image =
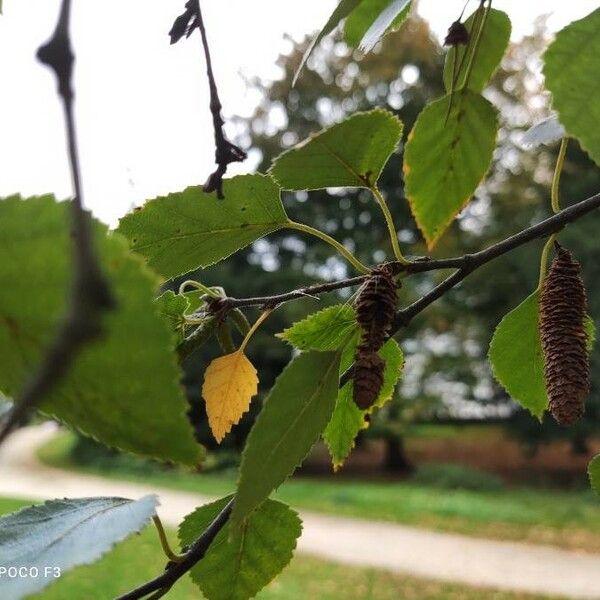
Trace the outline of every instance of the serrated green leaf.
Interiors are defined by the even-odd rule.
[[[600,455],[597,455],[590,463],[588,469],[588,473],[591,485],[594,491],[600,496]]]
[[[250,515],[242,528],[225,527],[220,531],[204,557],[191,571],[191,577],[208,600],[246,600],[253,597],[277,575],[281,572],[290,561],[302,530],[301,521],[297,514],[283,503],[267,499],[259,508]],[[180,526],[179,535],[182,545],[188,545],[201,535],[222,510],[230,499],[229,497],[201,507],[186,517]]]
[[[332,417],[324,432],[323,438],[331,454],[334,470],[341,467],[354,447],[356,437],[361,430],[367,427],[366,416],[376,408],[380,408],[390,400],[401,374],[404,361],[403,353],[396,341],[390,338],[379,352],[379,356],[385,360],[384,381],[378,398],[373,407],[364,411],[359,409],[353,401],[353,384],[351,380],[340,389]],[[359,340],[357,335],[346,347],[343,354],[340,369],[342,373],[350,366],[354,359],[355,350]]]
[[[313,350],[324,351],[337,350],[347,341],[352,332],[358,330],[355,311],[349,304],[341,304],[332,306],[310,315],[305,319],[294,324],[276,336],[288,342],[300,350]]]
[[[539,293],[536,291],[503,318],[494,333],[490,346],[488,357],[495,377],[512,399],[528,410],[540,420],[548,406],[548,399],[545,387],[544,368],[544,359],[539,330]],[[589,315],[585,321],[588,353],[593,350],[595,338],[595,326]]]
[[[538,326],[539,304],[539,295],[537,291],[504,317],[494,332],[489,351],[489,358],[495,378],[504,388],[512,399],[531,412],[536,418],[541,418],[549,404],[544,381],[544,361]]]
[[[312,190],[330,187],[368,187],[376,183],[385,165],[401,139],[403,127],[401,122],[391,113],[381,109],[376,109],[368,112],[356,113],[342,122],[311,136],[275,159],[270,172],[284,190]]]
[[[584,321],[584,326],[586,334],[586,347],[587,350],[590,355],[593,350],[595,344],[596,338],[596,329],[595,324],[591,316],[587,315]]]
[[[482,92],[499,65],[509,44],[511,32],[511,23],[507,14],[499,10],[491,9],[489,13],[469,78],[468,88],[476,92]],[[474,45],[472,42],[468,47],[463,45],[453,47],[448,51],[443,75],[445,87],[448,92],[452,89],[452,83],[453,73],[456,72],[456,81],[455,90],[462,88],[465,82],[467,66],[474,52]],[[472,29],[477,10],[466,20],[465,25],[469,33],[473,35]]]
[[[87,498],[52,500],[38,506],[29,507],[0,518],[0,554],[3,566],[26,566],[30,571],[37,568],[38,576],[24,577],[2,577],[2,600],[18,600],[41,590],[56,580],[56,570],[63,574],[76,566],[93,563],[120,541],[143,528],[155,513],[158,502],[156,496],[147,496],[136,501],[119,498]]]
[[[106,334],[101,339],[85,348],[60,384],[54,389],[41,406],[44,412],[111,446],[161,459],[196,465],[201,455],[201,447],[195,442],[192,428],[186,417],[187,403],[179,383],[180,373],[176,361],[173,336],[168,324],[158,313],[153,299],[159,280],[128,250],[126,241],[118,234],[109,234],[105,226],[94,221],[94,234],[97,250],[118,302],[117,308],[105,317]],[[49,196],[24,201],[16,197],[0,201],[0,219],[4,232],[0,239],[0,310],[0,390],[15,398],[47,350],[63,313],[70,286],[71,274],[70,203],[57,203]]]
[[[165,277],[173,277],[200,267],[206,267],[225,258],[256,240],[285,226],[288,220],[281,202],[279,189],[269,177],[257,174],[238,176],[224,181],[225,200],[218,200],[214,194],[206,194],[198,187],[191,187],[182,192],[149,201],[143,208],[126,216],[121,220],[118,231],[127,237],[130,242],[132,249],[146,257],[148,264]]]
[[[406,144],[404,169],[406,192],[412,212],[429,248],[433,247],[456,216],[469,201],[489,168],[494,150],[498,126],[496,109],[482,96],[466,89],[455,94],[453,100],[448,95],[427,106],[419,116]],[[453,106],[448,114],[450,101]]]
[[[332,352],[307,352],[294,358],[278,378],[265,401],[264,405],[248,437],[242,457],[237,493],[231,520],[238,525],[279,486],[302,462],[327,425],[333,411],[337,395],[339,376],[340,354]]]
[[[179,341],[181,340],[183,331],[184,317],[190,306],[188,298],[181,294],[176,294],[172,291],[168,290],[156,299],[156,301],[159,311],[170,324],[173,332],[177,335]]]
[[[575,137],[596,163],[600,166],[600,129],[597,125],[600,121],[600,79],[596,76],[600,69],[600,7],[586,17],[570,24],[558,33],[555,40],[544,54],[544,71],[546,87],[552,94],[552,104],[569,135]]]
[[[292,85],[294,85],[312,52],[325,36],[332,32],[342,20],[348,16],[363,0],[341,0],[329,18],[327,22],[320,32],[316,35],[306,50],[294,75]]]
[[[386,33],[397,30],[407,17],[410,11],[410,0],[363,0],[351,13],[347,18],[344,27],[344,38],[349,45],[355,47],[359,46],[363,52],[369,52]]]

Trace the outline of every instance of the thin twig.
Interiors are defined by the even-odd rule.
[[[176,563],[170,563],[161,575],[137,588],[117,598],[116,600],[136,600],[144,598],[150,594],[170,587],[197,564],[202,559],[215,538],[228,521],[233,505],[234,499],[232,498],[198,539],[192,544],[187,552],[183,554],[180,561]]]
[[[210,94],[210,108],[213,122],[215,145],[215,161],[218,167],[208,178],[203,187],[204,192],[209,193],[216,191],[218,199],[223,199],[223,178],[226,173],[229,164],[233,162],[243,162],[247,157],[246,152],[227,139],[224,132],[224,120],[221,115],[222,107],[214,74],[208,39],[200,5],[200,0],[188,0],[185,6],[185,12],[176,19],[170,32],[172,44],[176,43],[184,36],[189,37],[195,29],[199,29],[201,36],[206,65]]]
[[[82,193],[73,105],[72,73],[74,60],[69,31],[71,1],[63,0],[57,26],[48,43],[39,48],[37,56],[40,61],[54,71],[58,82],[58,92],[62,101],[65,119],[69,158],[74,194],[72,203],[73,279],[68,311],[47,353],[35,373],[26,384],[0,429],[0,444],[12,430],[64,377],[82,347],[102,334],[101,316],[103,312],[113,307],[114,303],[108,284],[101,271],[92,241],[90,216],[83,208]]]
[[[544,238],[558,231],[569,223],[600,207],[600,194],[596,194],[534,225],[479,252],[451,258],[433,259],[426,257],[411,260],[408,264],[396,262],[389,263],[396,274],[413,274],[451,269],[458,269],[462,276],[457,283],[478,267],[516,248],[536,239]],[[226,297],[216,300],[217,307],[238,308],[256,306],[264,309],[277,306],[286,302],[337,290],[356,286],[364,282],[368,276],[360,276],[301,288],[284,293],[268,296],[242,298]],[[432,294],[446,291],[435,289],[417,302],[428,302]]]

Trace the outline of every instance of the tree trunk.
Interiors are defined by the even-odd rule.
[[[395,473],[408,474],[412,473],[414,471],[414,467],[408,458],[405,451],[403,439],[398,436],[390,436],[385,438],[385,457],[384,466],[386,471]]]

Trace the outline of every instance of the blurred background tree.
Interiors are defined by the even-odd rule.
[[[585,419],[565,430],[546,418],[542,424],[511,402],[493,380],[486,358],[490,338],[500,319],[536,288],[538,275],[538,245],[513,252],[470,276],[457,290],[441,299],[403,331],[399,340],[406,357],[405,375],[393,401],[377,413],[363,437],[383,439],[385,450],[382,466],[391,471],[408,472],[412,466],[403,449],[403,437],[413,422],[460,420],[501,420],[510,435],[521,441],[526,452],[533,455],[541,443],[567,438],[575,451],[585,452],[587,440],[598,431],[600,370],[593,368],[593,388]],[[276,82],[248,81],[261,99],[252,118],[234,120],[236,140],[248,150],[262,172],[266,172],[274,157],[320,129],[340,121],[353,112],[381,107],[394,112],[404,122],[406,137],[425,104],[444,93],[442,74],[445,52],[424,21],[414,14],[398,31],[385,37],[366,58],[335,38],[327,38],[314,53],[294,88],[291,81],[310,39],[297,43],[288,38],[289,49],[278,60],[281,76]],[[558,147],[525,150],[519,143],[520,133],[549,114],[549,97],[542,91],[540,56],[550,41],[544,18],[539,19],[532,35],[513,45],[485,93],[501,111],[502,122],[492,174],[435,249],[434,256],[451,256],[479,250],[550,214],[549,189]],[[353,273],[328,245],[294,232],[282,231],[269,236],[215,267],[190,275],[209,285],[221,285],[233,296],[266,295]],[[390,244],[382,214],[366,189],[331,189],[312,192],[284,193],[284,204],[292,219],[312,224],[345,244],[364,262],[370,265],[391,259]],[[309,298],[282,306],[270,317],[247,350],[261,374],[261,398],[288,361],[292,350],[282,342],[273,342],[272,334],[328,304],[349,301],[349,295],[332,294],[318,302]],[[404,197],[401,144],[378,182],[394,217],[405,254],[419,256],[427,252]],[[590,297],[590,314],[597,323],[600,318],[600,266],[595,259],[594,232],[600,225],[600,215],[593,214],[562,234],[561,239],[581,260]],[[600,172],[574,142],[570,143],[563,174],[562,195],[564,206],[588,197],[600,187]],[[220,351],[213,343],[190,356],[185,363],[187,387],[198,438],[211,449],[217,448],[208,429],[200,392],[204,369]],[[253,408],[220,446],[223,463],[234,462],[258,410],[259,402],[253,402]],[[412,277],[403,284],[400,299],[405,306],[432,287],[442,276],[438,273]],[[600,350],[594,351],[593,367],[599,364]]]

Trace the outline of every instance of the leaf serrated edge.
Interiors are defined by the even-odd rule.
[[[438,226],[438,233],[432,236],[425,229],[420,212],[414,202],[414,197],[410,194],[409,187],[406,186],[406,195],[410,210],[417,225],[425,240],[428,251],[432,251],[456,218],[470,203],[476,190],[485,180],[493,162],[493,152],[488,165],[474,190],[462,203],[459,207],[445,222]],[[472,93],[476,94],[486,101],[491,108],[495,111],[496,133],[494,143],[497,141],[499,121],[498,118],[498,109],[481,94],[468,90]],[[407,181],[411,168],[405,160],[403,167],[403,171],[405,182]],[[424,111],[422,111],[414,125],[408,137],[407,142],[411,140],[418,123],[422,116]],[[441,102],[449,95],[445,95],[434,102]]]
[[[335,371],[339,374],[339,366],[342,352],[340,350],[336,351],[319,352],[320,354],[329,354],[337,356],[337,360],[334,359],[321,380],[323,381],[327,380],[333,367],[335,367]],[[270,495],[278,489],[302,464],[310,451],[310,447],[307,454],[291,467],[288,473],[284,475],[283,479],[278,485],[273,488],[265,500],[270,499]],[[249,440],[253,432],[260,417],[260,413],[252,429],[249,434],[242,455],[240,463],[240,476],[237,483],[238,490],[243,478],[243,465],[246,458],[246,453],[249,446]],[[240,519],[235,519],[236,515],[236,504],[234,503],[232,514],[230,518],[232,523],[236,522],[238,525],[242,523],[244,519],[248,517],[260,504],[254,507],[250,512]],[[317,433],[311,444],[311,448],[320,439],[322,432]],[[285,373],[293,362],[292,360],[282,372],[280,376]],[[335,407],[334,402],[332,409],[332,414]],[[315,392],[311,395],[311,399],[317,392]],[[309,351],[312,352],[319,353],[318,351]]]
[[[272,162],[267,172],[269,175],[281,189],[286,190],[285,186],[281,182],[274,173],[275,168],[281,159],[294,152],[300,150],[305,146],[312,142],[319,141],[319,137],[328,132],[334,129],[350,122],[354,119],[372,115],[379,115],[383,116],[392,124],[399,127],[399,129],[394,147],[390,153],[390,157],[402,139],[404,124],[396,115],[385,109],[381,108],[376,108],[369,111],[358,111],[343,120],[339,122],[312,133],[305,139],[294,146],[280,153]],[[343,162],[342,164],[346,169],[359,183],[354,186],[341,186],[345,187],[368,188],[363,178],[364,174],[356,173],[350,166]],[[322,187],[296,188],[292,191],[312,191],[326,189],[332,186],[320,186]],[[377,174],[371,174],[373,180],[373,184],[379,179],[387,161]],[[340,160],[338,156],[327,146],[324,147],[335,159]]]

